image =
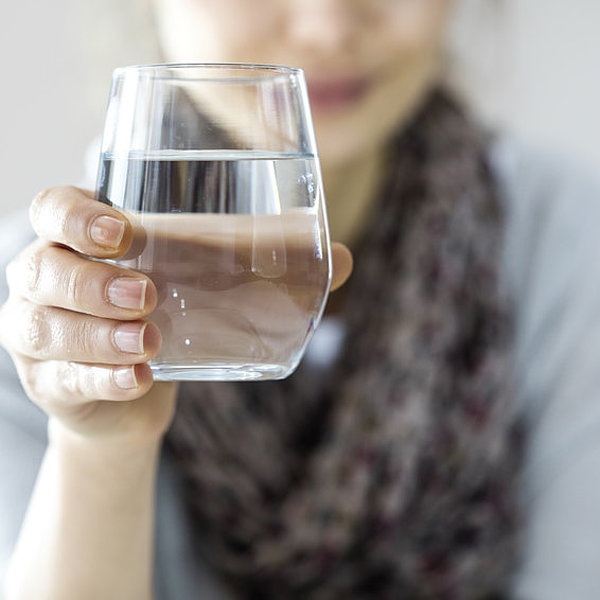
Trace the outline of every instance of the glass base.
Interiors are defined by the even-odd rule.
[[[291,374],[294,368],[288,365],[274,364],[247,364],[225,363],[209,363],[200,365],[188,364],[161,363],[155,364],[151,363],[150,365],[155,381],[249,381],[282,379]]]

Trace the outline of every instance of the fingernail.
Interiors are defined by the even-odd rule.
[[[111,281],[108,287],[107,292],[108,300],[115,306],[122,308],[137,310],[141,310],[144,308],[147,283],[146,280],[129,277],[121,277]]]
[[[93,222],[90,229],[90,236],[95,243],[101,246],[112,248],[117,248],[122,241],[125,229],[125,224],[122,220],[109,216],[104,215],[96,218]]]
[[[138,387],[138,382],[135,373],[135,367],[127,367],[113,370],[113,378],[115,383],[119,388],[124,389],[132,389]]]
[[[144,323],[140,329],[139,323],[127,323],[117,327],[114,331],[113,335],[115,344],[122,352],[136,354],[144,354],[144,333],[148,323]]]

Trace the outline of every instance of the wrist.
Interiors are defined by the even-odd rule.
[[[48,424],[48,436],[49,450],[53,451],[60,455],[76,456],[78,461],[93,459],[97,461],[108,461],[122,464],[136,458],[144,460],[157,455],[162,443],[163,436],[145,439],[142,442],[125,437],[115,436],[87,436],[73,430],[54,417],[50,417]]]
[[[73,419],[71,415],[66,419],[50,415],[48,427],[48,435],[50,447],[70,446],[80,451],[117,457],[130,454],[145,454],[158,450],[173,417],[178,386],[176,384],[159,382],[153,385],[152,389],[143,397],[129,402],[117,403],[96,401],[94,408],[81,418]]]

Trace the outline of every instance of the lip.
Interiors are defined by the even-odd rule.
[[[323,75],[316,77],[310,77],[307,82],[308,92],[312,109],[325,110],[336,110],[348,107],[361,99],[365,94],[370,86],[369,80],[365,77],[347,76],[342,77],[334,75],[330,77]]]

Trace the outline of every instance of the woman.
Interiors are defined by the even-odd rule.
[[[592,314],[600,288],[590,277],[599,245],[576,217],[578,212],[593,221],[595,187],[558,191],[538,184],[551,172],[523,162],[508,146],[488,141],[440,86],[444,32],[454,4],[451,0],[416,1],[268,0],[257,5],[247,0],[155,0],[156,19],[166,60],[269,62],[301,66],[306,70],[327,194],[332,236],[352,248],[356,265],[350,282],[332,297],[328,320],[298,372],[284,383],[153,385],[147,362],[160,346],[160,331],[144,319],[156,304],[156,290],[149,279],[82,258],[79,253],[104,258],[122,255],[132,236],[125,217],[76,188],[53,188],[34,199],[29,215],[38,238],[8,264],[9,297],[1,311],[1,339],[30,398],[49,416],[49,443],[10,567],[8,598],[150,598],[153,587],[164,598],[518,598],[523,599],[596,598],[600,589],[598,540],[580,534],[599,525],[593,501],[600,491],[588,475],[598,464],[593,401],[600,334]],[[161,447],[164,467],[159,485],[156,568],[153,578],[154,491]],[[335,265],[338,284],[350,273],[348,255],[338,246]],[[4,377],[10,411],[17,398],[9,371]],[[524,472],[525,507],[518,506],[519,473]],[[587,342],[585,356],[574,342]]]

